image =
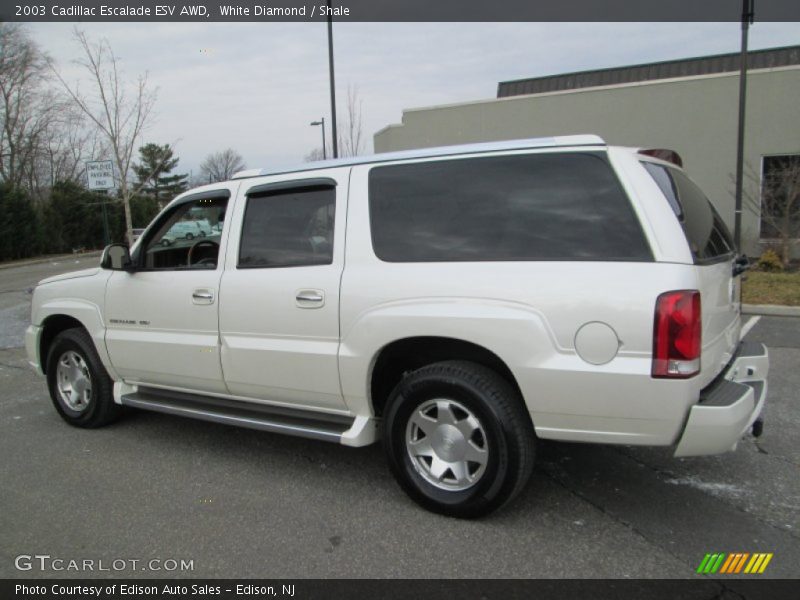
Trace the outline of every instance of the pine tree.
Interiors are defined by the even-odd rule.
[[[187,188],[187,180],[188,174],[178,174],[170,175],[171,171],[178,165],[179,158],[175,157],[172,149],[168,143],[162,146],[153,143],[149,143],[139,148],[140,162],[132,166],[144,193],[151,195],[160,203],[165,203]]]

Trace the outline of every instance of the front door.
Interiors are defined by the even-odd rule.
[[[220,361],[218,326],[219,286],[227,232],[225,217],[231,190],[221,186],[219,191],[191,195],[162,215],[149,229],[133,253],[134,272],[114,272],[107,285],[105,311],[107,348],[114,368],[126,382],[175,388],[191,391],[225,393]]]
[[[268,402],[298,407],[339,410],[345,409],[340,388],[338,369],[339,321],[339,285],[344,262],[344,231],[347,195],[347,171],[340,169],[312,179],[267,183],[258,180],[250,181],[233,219],[242,226],[233,228],[226,260],[226,269],[221,282],[220,317],[221,356],[225,381],[231,394]]]

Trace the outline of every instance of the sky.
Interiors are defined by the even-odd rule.
[[[326,24],[318,23],[84,23],[79,26],[92,39],[107,38],[119,60],[126,78],[133,81],[146,71],[150,84],[158,89],[155,108],[142,142],[171,143],[180,159],[178,171],[197,174],[204,156],[230,147],[241,153],[248,168],[280,169],[300,163],[309,152],[321,146],[320,128],[308,125],[323,116],[330,124],[330,110]],[[338,114],[344,114],[348,87],[356,90],[361,102],[366,153],[372,153],[372,135],[387,125],[401,122],[403,109],[494,98],[499,81],[736,51],[740,50],[740,23],[334,23],[334,42]],[[78,82],[83,75],[74,61],[80,54],[73,37],[74,23],[39,23],[27,25],[35,41],[56,60],[60,73],[68,82]],[[750,28],[750,49],[800,44],[800,23],[756,23]]]

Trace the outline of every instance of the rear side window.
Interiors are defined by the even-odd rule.
[[[238,266],[242,268],[291,267],[332,264],[335,205],[335,187],[292,190],[283,190],[279,192],[248,197],[244,219]]]
[[[732,237],[724,222],[700,188],[680,170],[648,162],[642,162],[645,168],[655,180],[681,223],[695,261],[697,264],[716,262],[730,258],[734,252]]]
[[[591,153],[558,153],[458,159],[372,168],[369,177],[369,203],[373,246],[376,254],[381,260],[393,262],[575,260],[650,261],[652,256],[631,206],[604,155]]]

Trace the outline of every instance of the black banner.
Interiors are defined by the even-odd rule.
[[[324,21],[330,16],[336,21],[368,22],[487,22],[535,21],[654,22],[731,22],[741,20],[742,2],[738,0],[368,0],[308,0],[200,0],[195,3],[171,3],[167,0],[79,0],[13,1],[4,0],[0,9],[0,20],[15,21],[126,21],[135,22],[182,21],[191,22],[222,21]],[[796,0],[759,0],[756,4],[756,20],[761,21],[800,21],[800,2]]]
[[[745,578],[713,579],[700,577],[690,580],[365,580],[185,580],[114,580],[110,579],[34,580],[1,580],[0,595],[3,599],[77,600],[82,599],[110,600],[114,599],[141,600],[181,599],[256,600],[378,599],[387,600],[399,599],[456,598],[460,600],[527,600],[596,599],[613,598],[617,600],[737,599],[746,600],[797,598],[800,586],[797,580],[777,580]]]

